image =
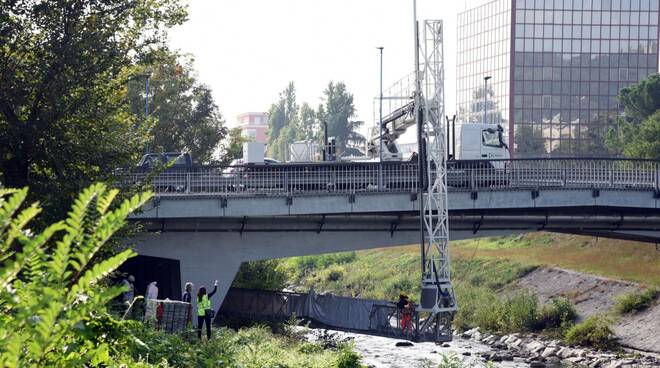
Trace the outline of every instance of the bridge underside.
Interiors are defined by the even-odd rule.
[[[241,263],[248,261],[412,244],[419,244],[419,199],[412,193],[384,193],[323,196],[274,197],[223,197],[208,195],[160,196],[131,219],[143,222],[150,233],[135,240],[138,254],[179,260],[182,286],[188,280],[198,285],[209,285],[217,278],[220,283],[220,290],[213,299],[215,307],[220,305]],[[454,192],[449,193],[450,212],[449,225],[451,240],[541,231],[580,234],[660,243],[660,205],[654,191],[586,190],[519,190],[504,191]]]
[[[220,218],[193,218],[161,219],[144,221],[145,227],[152,232],[135,240],[138,254],[179,260],[182,285],[189,280],[196,285],[209,285],[217,278],[220,282],[220,288],[213,305],[220,305],[242,262],[267,259],[414,244],[419,244],[419,219],[414,211],[396,213],[313,215],[262,217]],[[456,240],[488,236],[496,236],[537,231],[546,231],[656,242],[660,242],[660,230],[653,225],[660,223],[660,215],[639,215],[625,209],[591,207],[587,208],[564,208],[560,211],[548,209],[482,211],[478,214],[471,211],[454,211],[450,213],[450,222],[451,239]]]

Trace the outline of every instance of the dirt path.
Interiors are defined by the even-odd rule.
[[[638,284],[601,277],[573,271],[554,268],[539,268],[528,274],[516,282],[515,287],[523,287],[535,293],[543,304],[555,297],[566,297],[574,303],[579,314],[583,318],[596,314],[609,313],[613,307],[617,296],[641,289]],[[660,353],[660,305],[656,303],[654,307],[634,315],[621,316],[616,319],[613,329],[623,345],[641,350]]]

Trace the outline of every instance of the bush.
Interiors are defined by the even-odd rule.
[[[565,342],[570,345],[575,345],[603,349],[610,348],[616,345],[613,332],[609,326],[610,321],[605,316],[592,316],[586,320],[570,328],[566,333]]]
[[[615,310],[618,314],[636,313],[650,307],[659,296],[660,298],[660,289],[656,288],[652,288],[639,292],[639,291],[626,294],[620,296],[616,299]]]
[[[539,314],[537,329],[557,329],[564,330],[570,327],[578,317],[577,312],[573,304],[567,298],[556,298],[551,301],[551,303],[542,307]]]
[[[577,317],[575,309],[568,299],[555,299],[550,304],[540,307],[536,296],[526,291],[503,297],[488,288],[466,285],[461,283],[457,285],[456,289],[459,305],[459,309],[454,319],[454,327],[460,330],[464,330],[474,327],[479,327],[486,331],[507,333],[524,331],[531,332],[560,328],[564,329],[570,326]]]
[[[534,331],[538,329],[538,300],[536,296],[526,291],[522,291],[506,298],[500,310],[500,330],[505,332]]]
[[[150,194],[137,195],[111,210],[113,200],[118,194],[118,190],[108,190],[103,184],[95,184],[84,190],[75,201],[65,221],[56,222],[37,233],[30,226],[41,210],[36,203],[22,209],[29,190],[0,190],[0,341],[0,366],[19,366],[23,367],[44,366],[70,367],[111,365],[124,359],[119,356],[121,343],[126,337],[115,332],[123,326],[108,315],[107,304],[125,290],[120,287],[102,287],[103,280],[134,253],[128,249],[106,259],[93,259],[118,229],[123,227],[129,214],[141,206],[150,198]]]
[[[340,348],[338,353],[339,353],[336,366],[338,368],[359,368],[363,367],[360,361],[360,355],[355,352],[352,348],[352,344],[343,344]]]
[[[233,281],[232,286],[237,287],[253,289],[272,290],[279,291],[286,287],[287,279],[287,274],[281,268],[280,260],[276,259],[252,261],[242,263]]]

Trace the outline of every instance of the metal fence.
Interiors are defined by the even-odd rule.
[[[388,301],[354,298],[332,295],[322,295],[277,291],[271,291],[236,288],[230,288],[217,315],[216,322],[222,323],[229,322],[234,318],[261,321],[287,322],[292,316],[311,322],[312,326],[330,328],[338,330],[417,341],[450,341],[452,336],[441,336],[439,340],[431,333],[421,333],[420,328],[421,317],[419,312],[414,308],[407,310],[399,309],[396,304]]]
[[[190,171],[174,171],[157,174],[149,173],[120,173],[117,179],[119,186],[151,185],[153,191],[161,195],[204,194],[235,196],[250,196],[257,195],[290,196],[310,194],[399,193],[414,193],[418,191],[419,182],[418,167],[416,163],[353,163],[337,164],[320,163],[316,164],[294,165],[287,164],[220,167],[200,167]],[[654,190],[660,193],[660,161],[615,159],[514,159],[489,161],[459,161],[450,163],[447,178],[450,191],[474,191],[529,188],[536,189],[561,188],[568,189],[593,189]]]

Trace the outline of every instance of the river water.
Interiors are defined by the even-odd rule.
[[[455,337],[453,341],[449,343],[450,347],[442,347],[431,342],[413,343],[413,346],[397,347],[396,343],[403,340],[383,337],[341,332],[336,332],[338,336],[352,338],[355,344],[355,350],[361,354],[363,363],[368,366],[378,368],[435,368],[442,362],[443,356],[453,354],[462,361],[465,367],[485,367],[486,365],[481,358],[481,354],[493,351],[489,346]],[[515,368],[520,367],[530,367],[523,361],[493,363],[495,367]],[[468,352],[469,356],[462,354]]]

